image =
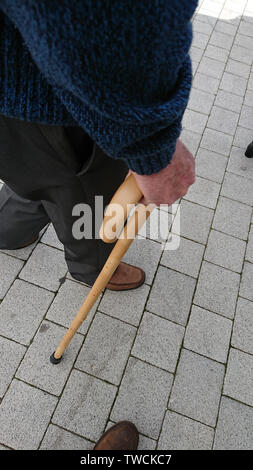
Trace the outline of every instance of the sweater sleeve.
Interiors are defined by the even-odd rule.
[[[111,157],[124,159],[129,168],[140,174],[151,174],[159,171],[169,163],[175,150],[176,141],[180,134],[182,117],[187,104],[191,87],[191,62],[189,56],[189,50],[192,38],[192,32],[190,20],[197,5],[197,0],[151,0],[140,2],[133,0],[71,0],[42,0],[38,2],[31,0],[0,0],[0,6],[18,29],[27,48],[34,62],[57,96],[77,123],[84,128],[103,150]]]

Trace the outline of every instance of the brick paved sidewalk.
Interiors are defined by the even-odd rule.
[[[244,158],[245,147],[253,140],[253,0],[205,0],[200,2],[194,21],[194,39],[191,51],[195,76],[188,108],[184,116],[182,138],[196,156],[197,181],[180,203],[182,243],[177,251],[163,251],[160,241],[140,238],[135,241],[125,259],[144,268],[147,274],[146,284],[134,291],[117,293],[105,291],[68,348],[60,365],[54,366],[49,363],[49,356],[63,335],[88,292],[88,288],[68,277],[62,285],[59,281],[67,272],[61,245],[50,226],[33,247],[13,252],[0,251],[0,449],[91,449],[108,424],[124,419],[134,421],[141,434],[139,449],[253,449],[253,256],[253,161]],[[160,210],[169,230],[166,214]]]

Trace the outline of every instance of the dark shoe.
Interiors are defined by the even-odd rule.
[[[117,423],[105,432],[94,447],[94,450],[136,450],[138,446],[139,440],[139,434],[137,429],[135,425],[128,421],[123,421]]]
[[[34,243],[34,242],[38,240],[38,236],[37,234],[34,238],[25,244],[24,244],[21,246],[14,248],[12,248],[12,250],[16,250],[24,248],[29,246]]]
[[[248,158],[253,158],[253,142],[250,144],[249,144],[246,150],[245,155]]]
[[[120,291],[121,290],[127,290],[136,288],[140,286],[144,283],[145,279],[145,275],[144,271],[140,268],[133,266],[123,262],[120,263],[106,287],[110,290]]]

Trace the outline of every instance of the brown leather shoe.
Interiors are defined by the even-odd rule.
[[[121,421],[116,424],[106,431],[99,440],[95,446],[93,450],[136,450],[138,446],[139,440],[139,434],[137,429],[135,425],[128,421]]]
[[[141,268],[133,266],[123,262],[120,263],[106,287],[110,290],[116,290],[116,291],[133,289],[139,287],[144,283],[145,279],[145,272]]]

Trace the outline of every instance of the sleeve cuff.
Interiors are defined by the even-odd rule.
[[[137,158],[133,159],[125,158],[124,159],[128,167],[134,172],[141,175],[150,175],[159,172],[169,164],[172,158],[175,151],[176,145],[176,139],[173,144],[172,144],[167,148],[161,151],[159,151],[154,154],[149,155],[145,157],[145,159],[141,158]]]

